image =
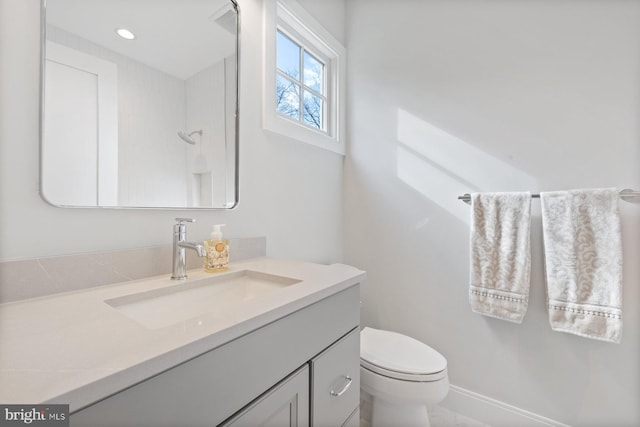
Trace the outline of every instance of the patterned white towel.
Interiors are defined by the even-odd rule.
[[[595,339],[617,343],[621,341],[622,325],[622,256],[621,231],[618,204],[619,195],[615,188],[604,189],[560,191],[541,193],[541,197],[549,319],[552,329]]]
[[[471,193],[470,268],[470,288],[469,299],[473,312],[514,322],[521,323],[527,310],[530,279],[530,217],[531,195],[528,191],[517,193]]]

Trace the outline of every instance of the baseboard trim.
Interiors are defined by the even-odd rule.
[[[570,427],[569,425],[556,421],[522,409],[454,385],[450,385],[449,393],[446,399],[440,403],[440,406],[487,424],[492,427]]]

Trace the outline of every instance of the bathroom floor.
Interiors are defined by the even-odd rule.
[[[491,427],[491,426],[452,411],[437,405],[428,406],[428,410],[431,427]],[[369,427],[369,422],[361,420],[360,427]],[[396,427],[403,427],[401,426],[393,426]]]
[[[428,411],[431,424],[431,427],[490,427],[489,425],[457,413],[438,405],[428,406]]]

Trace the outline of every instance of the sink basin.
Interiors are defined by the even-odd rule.
[[[259,297],[300,282],[301,280],[248,270],[243,270],[236,272],[214,277],[180,283],[163,288],[105,300],[107,304],[149,329],[156,329],[176,324],[208,313],[219,314],[222,318],[225,313],[233,309],[235,305]]]

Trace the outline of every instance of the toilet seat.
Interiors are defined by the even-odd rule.
[[[440,380],[447,376],[447,369],[435,373],[427,374],[418,374],[404,373],[386,369],[382,367],[372,364],[361,358],[361,367],[377,374],[397,380],[417,382],[428,382]]]
[[[410,337],[398,333],[365,327],[361,332],[361,366],[366,369],[389,378],[407,381],[420,382],[426,382],[437,381],[447,376],[447,361],[441,354],[427,345]]]

